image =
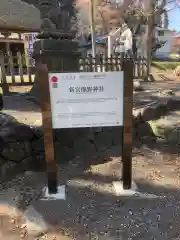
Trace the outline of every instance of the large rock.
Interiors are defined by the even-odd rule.
[[[4,164],[0,166],[0,182],[8,181],[11,178],[21,173],[22,171],[21,167],[17,164],[15,162],[7,161],[5,162],[4,163]]]
[[[180,141],[180,131],[179,124],[175,121],[162,118],[162,119],[151,121],[149,121],[149,125],[150,125],[153,132],[156,137],[159,137],[165,139],[167,141],[174,142],[178,144]]]
[[[0,167],[4,164],[5,160],[1,155],[0,158]]]
[[[4,113],[0,113],[0,181],[5,181],[26,170],[33,169],[40,164],[37,161],[39,160],[35,157],[34,157],[31,144],[32,140],[37,140],[34,131],[30,126],[23,124],[19,123],[15,118],[9,115]]]
[[[4,156],[4,158],[8,160],[6,161],[20,162],[31,154],[31,146],[29,142],[11,142],[4,144],[2,149],[0,153],[3,158]]]
[[[31,128],[34,134],[34,137],[38,139],[42,137],[43,137],[44,133],[42,127],[32,126]]]
[[[154,136],[153,129],[152,131],[150,124],[148,122],[145,122],[138,124],[136,130],[136,137],[139,139],[145,137],[152,137]]]
[[[156,109],[156,116],[155,114],[156,118],[158,118],[165,115],[167,112],[167,108],[168,110],[167,106],[167,102],[164,102],[157,104]]]
[[[2,142],[20,141],[25,141],[30,140],[32,139],[34,135],[33,131],[30,126],[23,124],[19,123],[15,118],[9,115],[2,113],[0,113],[0,140],[4,141]]]
[[[135,92],[142,91],[145,89],[143,87],[140,82],[141,81],[137,81],[137,80],[133,82],[133,88]]]
[[[1,129],[2,127],[10,125],[14,123],[15,123],[19,122],[12,116],[1,112],[0,115],[0,125]]]
[[[154,119],[156,114],[155,115],[155,110],[150,106],[146,106],[148,107],[143,108],[141,111],[142,120],[144,121],[148,121],[152,119]]]
[[[172,97],[168,99],[167,103],[167,107],[168,111],[170,111],[179,110],[180,108],[180,98],[178,97]]]
[[[32,151],[35,153],[40,153],[45,151],[44,146],[44,138],[42,137],[38,139],[34,139],[31,143]]]
[[[174,73],[178,78],[180,75],[180,66],[177,66],[174,71]]]

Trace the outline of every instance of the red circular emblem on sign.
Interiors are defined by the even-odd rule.
[[[54,75],[51,79],[52,84],[53,83],[56,83],[58,80],[59,79],[55,76]]]

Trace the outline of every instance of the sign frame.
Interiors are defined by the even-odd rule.
[[[41,58],[36,59],[36,73],[39,80],[40,90],[41,88],[40,95],[40,102],[42,113],[42,120],[44,133],[44,137],[45,155],[47,166],[47,173],[49,194],[53,194],[57,193],[58,186],[57,173],[57,169],[54,152],[53,128],[52,127],[52,118],[51,103],[49,85],[49,74],[47,64],[43,62]],[[124,85],[123,108],[123,117],[122,136],[120,136],[122,139],[122,180],[124,189],[130,189],[132,184],[132,120],[133,98],[133,59],[123,59],[122,63],[122,70],[124,73]]]

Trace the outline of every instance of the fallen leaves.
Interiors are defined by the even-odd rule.
[[[154,169],[150,170],[147,174],[148,181],[149,180],[160,180],[164,178],[164,177],[161,173],[161,171],[156,169]]]

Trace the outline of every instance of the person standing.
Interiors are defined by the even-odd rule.
[[[114,47],[114,51],[117,56],[119,56],[123,58],[125,53],[124,42],[121,41],[120,36],[118,39],[117,37],[115,43]]]
[[[132,32],[126,23],[123,23],[121,29],[120,28],[118,29],[119,37],[117,38],[116,39],[114,46],[114,53],[119,56],[122,57],[133,57],[132,46],[133,48]]]
[[[124,44],[124,48],[125,56],[127,57],[131,57],[133,56],[132,49],[132,32],[126,23],[124,23],[122,27],[123,30],[121,35],[120,38],[121,42],[125,43]]]

